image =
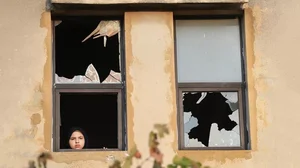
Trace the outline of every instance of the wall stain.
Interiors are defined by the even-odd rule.
[[[258,110],[256,105],[257,97],[257,91],[255,87],[255,78],[253,70],[254,70],[255,58],[254,51],[255,31],[253,26],[254,18],[253,13],[251,8],[246,8],[245,11],[245,27],[246,49],[246,66],[248,94],[248,109],[246,116],[248,119],[250,130],[251,148],[252,152],[257,150],[257,110]]]
[[[246,38],[251,38],[246,40],[248,40],[252,39],[252,49],[253,53],[249,53],[253,55],[253,61],[247,65],[252,65],[252,67],[251,74],[247,76],[249,76],[253,77],[253,82],[256,94],[255,97],[256,97],[255,102],[257,103],[249,106],[252,107],[256,107],[256,114],[255,118],[259,119],[259,123],[256,123],[256,125],[260,123],[260,129],[264,129],[263,128],[268,126],[267,116],[266,109],[266,101],[264,101],[264,97],[262,95],[267,92],[270,88],[270,87],[267,82],[265,77],[266,71],[265,67],[266,61],[263,60],[264,56],[259,51],[257,48],[254,48],[256,41],[255,37],[259,37],[262,32],[261,33],[262,23],[262,13],[263,9],[262,9],[258,6],[256,5],[250,8],[249,7],[249,12],[252,18],[251,23],[249,23],[249,26],[252,25],[252,30],[247,30],[252,32],[252,36]],[[247,58],[249,54],[247,53]],[[259,97],[256,95],[260,95]],[[248,73],[249,74],[249,70]]]
[[[52,123],[52,107],[51,109],[52,101],[52,70],[51,66],[52,62],[51,60],[52,56],[52,50],[51,52],[52,47],[51,40],[52,40],[51,36],[52,36],[51,16],[50,12],[43,12],[40,21],[40,27],[43,28],[47,29],[47,34],[44,41],[44,46],[47,58],[46,57],[46,62],[44,66],[44,74],[42,86],[43,106],[43,117],[45,122],[44,123],[44,145],[43,145],[45,150],[51,151],[51,138],[52,133],[51,129]]]
[[[31,124],[33,125],[37,125],[41,123],[41,115],[38,113],[36,113],[32,115],[31,118]]]
[[[37,125],[41,123],[41,118],[42,106],[43,102],[41,90],[41,86],[39,83],[34,89],[34,94],[33,92],[32,98],[29,102],[23,105],[23,109],[29,113],[31,115],[30,120],[31,128],[29,129],[24,130],[22,134],[24,135],[22,136],[27,136],[34,139],[38,131],[38,127]]]
[[[132,25],[131,14],[129,13],[125,13],[125,22],[124,20],[125,26],[125,43],[126,69],[126,103],[127,107],[126,111],[127,117],[127,133],[128,149],[132,148],[135,144],[134,139],[134,134],[133,130],[134,124],[133,119],[134,121],[134,108],[131,100],[133,99],[133,95],[132,94],[134,89],[133,84],[133,78],[130,74],[130,68],[133,63],[134,59],[134,58],[132,50],[132,42],[131,35]]]
[[[37,125],[41,123],[41,115],[38,113],[34,113],[36,114],[32,114],[31,119],[31,128],[28,133],[33,139],[36,135],[38,130],[38,129]]]
[[[42,92],[42,88],[41,84],[37,84],[35,88],[34,87],[34,92],[32,96],[32,99],[27,103],[23,105],[23,109],[24,109],[29,112],[32,113],[36,112],[40,112],[43,108],[42,106],[43,102]]]
[[[173,134],[173,138],[172,147],[175,153],[178,149],[178,138],[177,119],[178,115],[177,106],[177,95],[176,82],[177,84],[176,77],[176,73],[175,50],[175,46],[174,48],[175,43],[172,43],[167,46],[170,46],[166,49],[165,54],[165,66],[164,70],[166,74],[169,74],[169,80],[170,90],[167,96],[167,99],[172,106],[172,110],[170,114],[169,122],[171,133]],[[166,24],[169,30],[170,34],[168,34],[169,38],[173,41],[174,41],[174,30],[173,26],[174,24],[173,19],[167,19],[169,18],[173,18],[173,16],[163,19],[167,22]],[[172,15],[172,13],[169,14]]]

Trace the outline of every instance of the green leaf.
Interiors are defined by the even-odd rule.
[[[113,164],[110,166],[108,167],[111,168],[121,168],[121,162],[119,160],[115,160]]]
[[[169,130],[166,124],[155,124],[154,127],[158,132],[158,136],[161,138],[163,138],[165,134],[169,134]]]
[[[182,157],[181,162],[180,162],[182,166],[184,166],[188,167],[193,165],[193,161],[186,157]]]
[[[178,164],[180,162],[181,158],[177,155],[176,154],[173,158],[173,164]]]
[[[157,139],[157,135],[153,132],[151,131],[149,135],[149,140],[148,144],[149,142],[149,147],[152,148],[156,147],[158,145],[156,141]]]
[[[128,159],[130,158],[126,158],[124,163],[122,167],[123,168],[131,168],[132,162],[132,158]]]
[[[167,164],[167,168],[177,168],[177,165],[173,164],[169,164],[168,166]]]
[[[134,146],[134,148],[133,146],[129,152],[129,157],[133,157],[137,151],[138,151],[136,146]]]
[[[122,167],[125,168],[131,168],[132,162],[133,157],[138,150],[137,149],[135,145],[129,152],[129,157],[128,155],[125,159],[125,161]]]
[[[197,168],[201,168],[202,164],[200,162],[196,162],[195,164]]]
[[[173,160],[173,164],[180,165],[178,166],[185,167],[190,167],[194,165],[194,161],[193,161],[190,159],[186,157],[182,157],[182,158],[176,155],[177,156],[174,156]]]
[[[155,161],[154,160],[153,168],[162,168],[161,164]]]

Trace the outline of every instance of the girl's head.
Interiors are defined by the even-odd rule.
[[[80,128],[73,128],[70,130],[69,137],[69,145],[71,149],[82,149],[87,147],[87,137],[84,131]]]

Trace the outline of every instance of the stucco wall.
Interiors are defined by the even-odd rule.
[[[243,151],[208,151],[198,152],[176,151],[176,117],[173,56],[172,13],[126,13],[126,42],[128,82],[128,126],[132,128],[129,132],[129,145],[137,144],[143,152],[147,152],[146,132],[151,128],[153,123],[160,122],[169,123],[172,129],[171,134],[163,143],[162,149],[167,157],[166,162],[170,160],[173,154],[187,155],[213,166],[227,168],[278,167],[299,167],[300,163],[296,159],[300,148],[297,126],[299,122],[298,103],[300,89],[297,88],[300,80],[297,76],[298,56],[297,48],[300,41],[300,22],[297,18],[300,14],[299,8],[300,4],[298,0],[283,1],[279,0],[251,0],[246,11],[248,79],[250,90],[250,114],[252,146],[253,150],[247,152]],[[0,87],[1,98],[0,105],[1,109],[0,126],[0,167],[24,167],[29,159],[33,159],[39,151],[51,149],[51,47],[50,14],[44,11],[45,5],[44,1],[34,0],[22,1],[12,0],[3,2],[0,8]],[[105,152],[103,153],[80,153],[54,154],[54,161],[50,162],[49,168],[72,167],[106,167],[106,156],[111,155],[121,158],[125,157],[125,152]],[[160,90],[160,99],[149,90],[150,84]],[[151,61],[157,61],[157,66],[153,72]],[[149,102],[159,104],[160,108],[149,105]],[[151,112],[151,116],[146,117],[142,114]],[[149,33],[155,29],[156,35]],[[161,118],[154,118],[158,113]],[[161,114],[162,110],[167,112]]]

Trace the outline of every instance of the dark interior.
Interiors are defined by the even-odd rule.
[[[116,72],[120,72],[119,59],[119,46],[118,35],[107,38],[106,47],[104,47],[104,37],[101,37],[94,39],[91,37],[86,41],[82,43],[82,40],[90,34],[98,25],[101,19],[90,18],[86,17],[71,17],[66,19],[62,19],[61,23],[55,27],[55,73],[59,76],[61,76],[72,79],[76,75],[85,75],[86,70],[89,64],[93,64],[97,71],[101,82],[106,79],[110,72],[111,69]]]
[[[68,149],[69,147],[68,143],[69,137],[68,137],[70,129],[73,127],[80,127],[85,131],[87,135],[86,139],[88,139],[87,148],[118,148],[118,112],[117,93],[60,93],[60,106],[61,120],[60,135],[61,139],[60,145],[61,149]]]

